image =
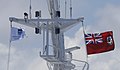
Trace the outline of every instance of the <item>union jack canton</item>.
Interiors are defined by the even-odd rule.
[[[93,34],[85,34],[86,44],[86,45],[89,44],[98,44],[103,43],[103,41],[102,34],[100,33],[97,33]]]

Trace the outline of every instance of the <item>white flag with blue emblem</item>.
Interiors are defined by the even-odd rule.
[[[25,34],[25,31],[24,30],[20,28],[12,27],[11,30],[11,41],[19,40],[23,38],[24,38]]]

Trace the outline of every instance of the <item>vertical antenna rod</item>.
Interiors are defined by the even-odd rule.
[[[72,20],[72,0],[70,0],[70,17]]]
[[[66,15],[67,7],[66,9],[67,5],[67,1],[65,0],[65,17],[66,19]]]
[[[29,12],[29,16],[30,14],[29,18],[31,19],[32,17],[31,12],[32,8],[31,4],[31,0],[30,1]]]

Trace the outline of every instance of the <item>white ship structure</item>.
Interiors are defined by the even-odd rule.
[[[24,17],[23,19],[14,17],[9,17],[9,21],[12,23],[13,22],[17,23],[30,27],[35,28],[35,33],[38,34],[43,34],[43,51],[40,52],[40,57],[47,61],[48,69],[51,70],[88,70],[89,68],[89,64],[87,62],[73,59],[72,56],[72,51],[79,49],[81,48],[77,46],[65,49],[64,42],[64,32],[68,30],[78,24],[81,23],[83,24],[84,17],[81,17],[76,19],[72,19],[72,6],[70,6],[70,18],[71,19],[61,18],[61,13],[59,5],[60,0],[47,0],[49,9],[49,11],[51,18],[49,19],[42,19],[41,16],[41,11],[36,11],[34,16],[38,18],[32,18],[31,13],[31,3],[30,6],[29,15],[26,13],[24,13]],[[71,62],[75,61],[79,63],[80,61],[80,63],[84,63],[83,67],[79,69],[76,64],[75,64]],[[71,5],[73,3],[69,4]],[[66,0],[65,3],[66,5]],[[69,1],[71,2],[71,0]]]

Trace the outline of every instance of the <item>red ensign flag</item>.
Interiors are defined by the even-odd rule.
[[[114,50],[114,46],[113,33],[112,31],[108,31],[108,32],[99,33],[89,34],[85,34],[86,43],[87,49],[87,53],[88,55],[93,54],[101,53],[109,51]]]

